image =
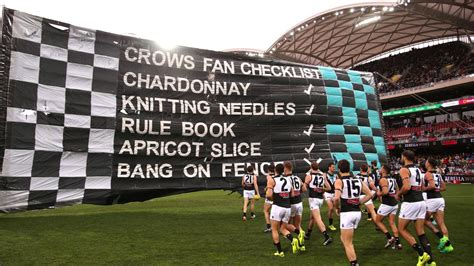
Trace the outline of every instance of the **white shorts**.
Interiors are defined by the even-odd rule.
[[[273,201],[271,201],[266,198],[265,199],[265,203],[268,204],[272,205],[273,203]]]
[[[427,206],[426,205],[425,201],[421,201],[417,202],[403,202],[401,205],[399,217],[408,220],[410,220],[425,219]]]
[[[365,206],[369,205],[373,205],[373,203],[372,199],[370,199],[365,203],[364,204]],[[366,195],[361,195],[359,198],[359,200],[362,200],[365,196]]]
[[[378,215],[385,216],[392,215],[390,214],[396,215],[398,210],[398,204],[394,206],[387,205],[385,204],[381,204],[378,209],[377,212]]]
[[[276,205],[273,205],[271,209],[270,215],[270,219],[276,221],[281,221],[285,223],[288,223],[290,218],[291,212],[291,208],[284,208],[280,206]]]
[[[308,200],[310,208],[311,211],[316,209],[320,209],[322,207],[323,203],[323,199],[319,198],[308,198]]]
[[[426,201],[427,199],[427,193],[426,192],[422,192],[423,199]]]
[[[444,211],[445,206],[445,202],[444,198],[434,198],[430,199],[427,199],[426,202],[427,207],[427,211],[430,212]]]
[[[253,199],[255,196],[255,191],[253,190],[244,190],[243,192],[243,196],[244,198]]]
[[[358,224],[361,218],[361,212],[359,211],[352,211],[350,212],[341,212],[340,215],[340,229],[357,229]]]
[[[294,217],[297,216],[295,215],[301,216],[303,212],[303,204],[301,201],[300,203],[294,204],[291,205],[291,215],[289,216]]]
[[[334,193],[330,193],[326,192],[324,194],[324,199],[327,201],[332,200],[334,197]]]

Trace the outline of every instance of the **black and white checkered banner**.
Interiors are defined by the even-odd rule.
[[[386,155],[378,97],[373,85],[373,76],[368,73],[297,64],[270,59],[181,47],[166,49],[151,41],[87,29],[4,8],[0,73],[0,154],[1,158],[0,197],[0,211],[46,208],[77,203],[109,204],[126,202],[203,189],[234,189],[240,186],[240,177],[248,164],[254,165],[259,175],[270,162],[293,161],[297,175],[306,172],[312,160],[322,159],[322,169],[331,161],[349,159],[355,171],[363,163],[374,160],[384,163]]]

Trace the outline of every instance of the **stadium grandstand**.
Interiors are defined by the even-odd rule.
[[[398,2],[362,3],[337,8],[317,14],[296,25],[282,35],[265,53],[270,57],[302,63],[352,69],[374,73],[375,78],[383,110],[387,147],[391,156],[391,164],[398,169],[398,156],[402,150],[408,148],[417,150],[420,162],[430,155],[442,160],[445,173],[460,175],[472,175],[474,171],[474,156],[472,152],[474,141],[474,50],[474,3],[470,1],[443,1],[403,0]]]

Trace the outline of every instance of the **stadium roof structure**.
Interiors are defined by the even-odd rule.
[[[392,51],[413,44],[440,38],[460,36],[469,36],[474,35],[474,1],[468,0],[398,0],[398,2],[391,1],[355,4],[337,8],[320,13],[305,20],[289,30],[274,43],[266,52],[270,57],[314,65],[322,65],[343,68],[349,68],[387,52]]]

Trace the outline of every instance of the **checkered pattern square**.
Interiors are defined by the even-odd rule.
[[[86,196],[111,190],[112,160],[116,107],[116,94],[119,59],[119,49],[113,35],[74,26],[33,16],[17,11],[7,10],[7,14],[11,20],[11,59],[9,75],[9,102],[7,108],[6,135],[10,141],[6,143],[2,171],[3,187],[0,187],[0,200],[6,199],[1,208],[12,209],[32,209],[50,207],[91,201]]]

